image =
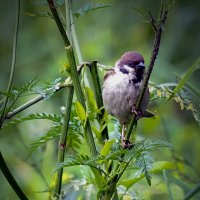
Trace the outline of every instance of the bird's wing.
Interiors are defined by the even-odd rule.
[[[110,69],[105,75],[104,77],[104,81],[110,76],[115,74],[116,73],[114,69]]]

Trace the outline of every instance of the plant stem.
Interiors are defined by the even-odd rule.
[[[15,26],[14,36],[13,47],[12,58],[12,62],[10,76],[8,85],[7,90],[7,94],[10,92],[13,81],[15,68],[16,60],[16,52],[18,37],[19,22],[20,14],[20,0],[18,0],[17,3],[16,19]],[[9,97],[7,96],[6,95],[6,99],[3,107],[3,111],[1,116],[0,119],[0,126],[1,128],[5,119],[5,114],[6,108],[8,101]]]
[[[103,107],[103,103],[101,87],[100,82],[98,71],[97,65],[97,61],[93,61],[89,66],[88,64],[91,75],[92,83],[95,95],[98,108],[99,109]],[[108,140],[109,138],[108,134],[108,130],[106,126],[102,132],[102,137],[103,141]],[[105,110],[103,109],[99,115],[100,122],[101,121],[102,121],[104,114]],[[106,122],[101,122],[104,123]],[[102,126],[104,125],[103,123]]]
[[[0,167],[2,172],[6,178],[8,182],[11,186],[19,198],[20,199],[24,200],[28,200],[28,199],[16,181],[14,177],[10,171],[5,161],[1,152],[0,153]],[[12,62],[10,76],[8,85],[7,90],[7,95],[10,91],[12,86],[14,75],[16,60],[16,53],[18,34],[19,25],[20,9],[20,0],[18,0],[17,3],[16,19],[14,36],[13,47]],[[3,107],[3,111],[1,116],[0,119],[0,130],[2,127],[3,123],[5,119],[5,114],[6,108],[8,101],[8,96],[6,96],[6,99]]]
[[[69,125],[71,109],[72,105],[73,93],[73,86],[71,86],[66,88],[67,90],[66,108],[65,114],[63,120],[64,118],[64,120],[63,124],[60,138],[59,142],[58,151],[58,155],[57,162],[58,164],[64,162],[64,156],[66,148],[66,141]],[[55,188],[55,193],[59,196],[61,192],[62,180],[63,168],[60,168],[56,174],[55,185],[54,190]]]
[[[64,29],[60,19],[57,12],[55,5],[53,0],[48,0],[48,3],[53,16],[58,28],[61,35],[64,41],[66,47],[65,47],[67,54],[68,61],[71,68],[71,76],[73,83],[74,89],[78,100],[86,111],[86,104],[85,106],[84,96],[81,87],[77,69],[76,64],[73,47],[72,47]],[[97,155],[96,145],[95,145],[93,136],[89,121],[86,123],[87,139],[86,137],[87,142],[90,147],[90,151],[92,155]]]
[[[28,197],[25,195],[16,181],[14,177],[10,171],[5,161],[1,152],[0,153],[0,167],[2,172],[6,178],[8,182],[11,186],[19,198],[19,199],[24,200],[28,200]]]
[[[166,18],[167,20],[168,9],[163,7],[163,2],[161,5],[160,16],[158,24],[155,24],[155,21],[152,16],[150,12],[149,13],[150,21],[152,25],[155,32],[154,46],[152,52],[150,63],[145,77],[142,89],[136,104],[136,110],[140,110],[140,107],[145,93],[147,89],[149,80],[154,67],[155,62],[158,54],[161,40],[162,33],[163,27],[165,24]],[[137,119],[137,115],[134,113],[130,123],[126,137],[126,141],[129,141],[131,133],[133,128],[136,123]]]
[[[14,116],[18,114],[27,108],[30,107],[35,104],[39,102],[44,99],[45,99],[45,93],[44,95],[40,95],[34,98],[20,106],[14,110],[6,114],[4,118],[6,119],[10,119]],[[64,88],[69,86],[72,84],[68,83],[70,84],[64,84],[60,85],[58,89],[57,90],[56,89],[54,93],[59,91]],[[45,91],[48,92],[48,91],[49,90]]]
[[[198,185],[193,189],[185,196],[183,200],[188,200],[195,196],[200,190],[200,183],[198,183]]]

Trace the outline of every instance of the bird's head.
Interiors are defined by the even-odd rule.
[[[131,73],[135,75],[135,79],[133,80],[135,83],[140,82],[143,78],[144,73],[145,69],[144,60],[143,56],[137,52],[133,51],[128,52],[124,53],[120,59],[120,60],[117,61],[116,65],[122,73],[127,74]]]

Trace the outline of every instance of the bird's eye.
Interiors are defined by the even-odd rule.
[[[130,61],[128,64],[128,66],[133,67],[134,63]]]
[[[137,66],[140,62],[139,61],[135,61],[134,64],[134,66]]]

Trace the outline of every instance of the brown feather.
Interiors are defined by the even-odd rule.
[[[115,73],[114,69],[110,69],[105,75],[104,77],[104,81],[110,76],[114,75],[116,72]]]

